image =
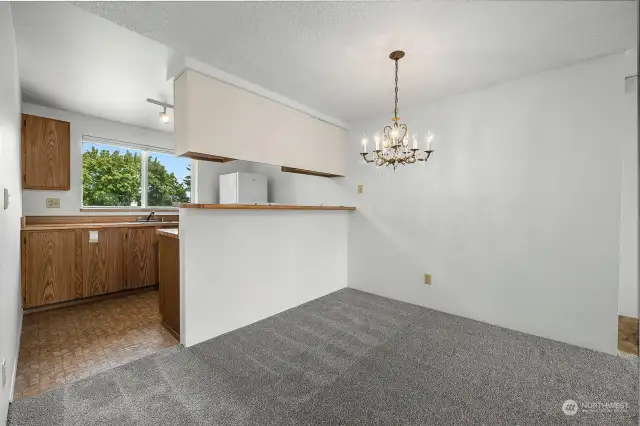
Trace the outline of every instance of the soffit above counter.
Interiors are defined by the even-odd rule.
[[[223,162],[235,159],[273,165],[310,172],[326,176],[344,176],[346,172],[345,152],[348,134],[345,129],[321,120],[308,114],[247,91],[187,69],[175,82],[174,92],[175,106],[175,154],[211,161]]]

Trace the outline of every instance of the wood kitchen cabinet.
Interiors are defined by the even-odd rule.
[[[126,282],[126,288],[131,289],[158,284],[157,244],[158,242],[156,231],[152,226],[147,228],[131,228],[127,229],[125,254]]]
[[[90,230],[82,230],[82,262],[84,266],[83,281],[83,297],[89,297],[124,290],[126,286],[124,255],[126,244],[126,229],[100,229],[92,232],[97,232],[98,237],[97,241],[90,241]]]
[[[22,287],[23,303],[26,308],[70,300],[83,297],[81,260],[77,258],[81,250],[80,231],[68,230],[54,230],[50,231],[32,232],[23,233],[22,264]]]
[[[85,298],[158,284],[158,239],[155,226],[141,227],[125,227],[102,227],[100,228],[28,230],[22,232],[22,285],[23,305],[24,309]]]
[[[169,236],[162,234],[158,236],[159,282],[159,310],[162,317],[162,323],[170,332],[175,337],[179,340],[180,332],[180,271],[179,240],[177,236]]]
[[[56,190],[70,190],[70,123],[58,120],[23,114],[22,129],[22,161],[23,189]]]

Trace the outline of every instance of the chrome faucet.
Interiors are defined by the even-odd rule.
[[[155,216],[155,212],[153,211],[147,216],[146,221],[147,222],[148,222]]]

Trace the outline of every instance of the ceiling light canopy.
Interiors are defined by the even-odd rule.
[[[362,150],[361,155],[365,163],[374,163],[377,167],[386,166],[392,166],[395,172],[397,165],[405,165],[414,164],[418,162],[427,162],[433,152],[431,145],[433,140],[433,136],[429,130],[425,138],[425,150],[421,152],[418,146],[418,136],[414,132],[412,136],[412,148],[409,148],[408,126],[403,123],[399,123],[398,110],[398,61],[404,57],[405,53],[402,51],[394,51],[389,56],[395,63],[395,98],[393,124],[384,126],[381,137],[377,132],[374,137],[375,143],[374,158],[368,159],[367,144],[368,140],[366,134],[362,138]]]
[[[175,107],[172,105],[164,102],[158,101],[148,98],[147,97],[146,101],[153,104],[161,106],[164,110],[158,114],[160,122],[164,124],[169,124],[171,120],[169,115],[167,113],[167,108],[169,108],[173,109]]]

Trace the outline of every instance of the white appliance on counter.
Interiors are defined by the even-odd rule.
[[[267,191],[267,179],[264,175],[253,173],[237,172],[219,176],[219,188],[220,204],[265,204],[268,202]]]

